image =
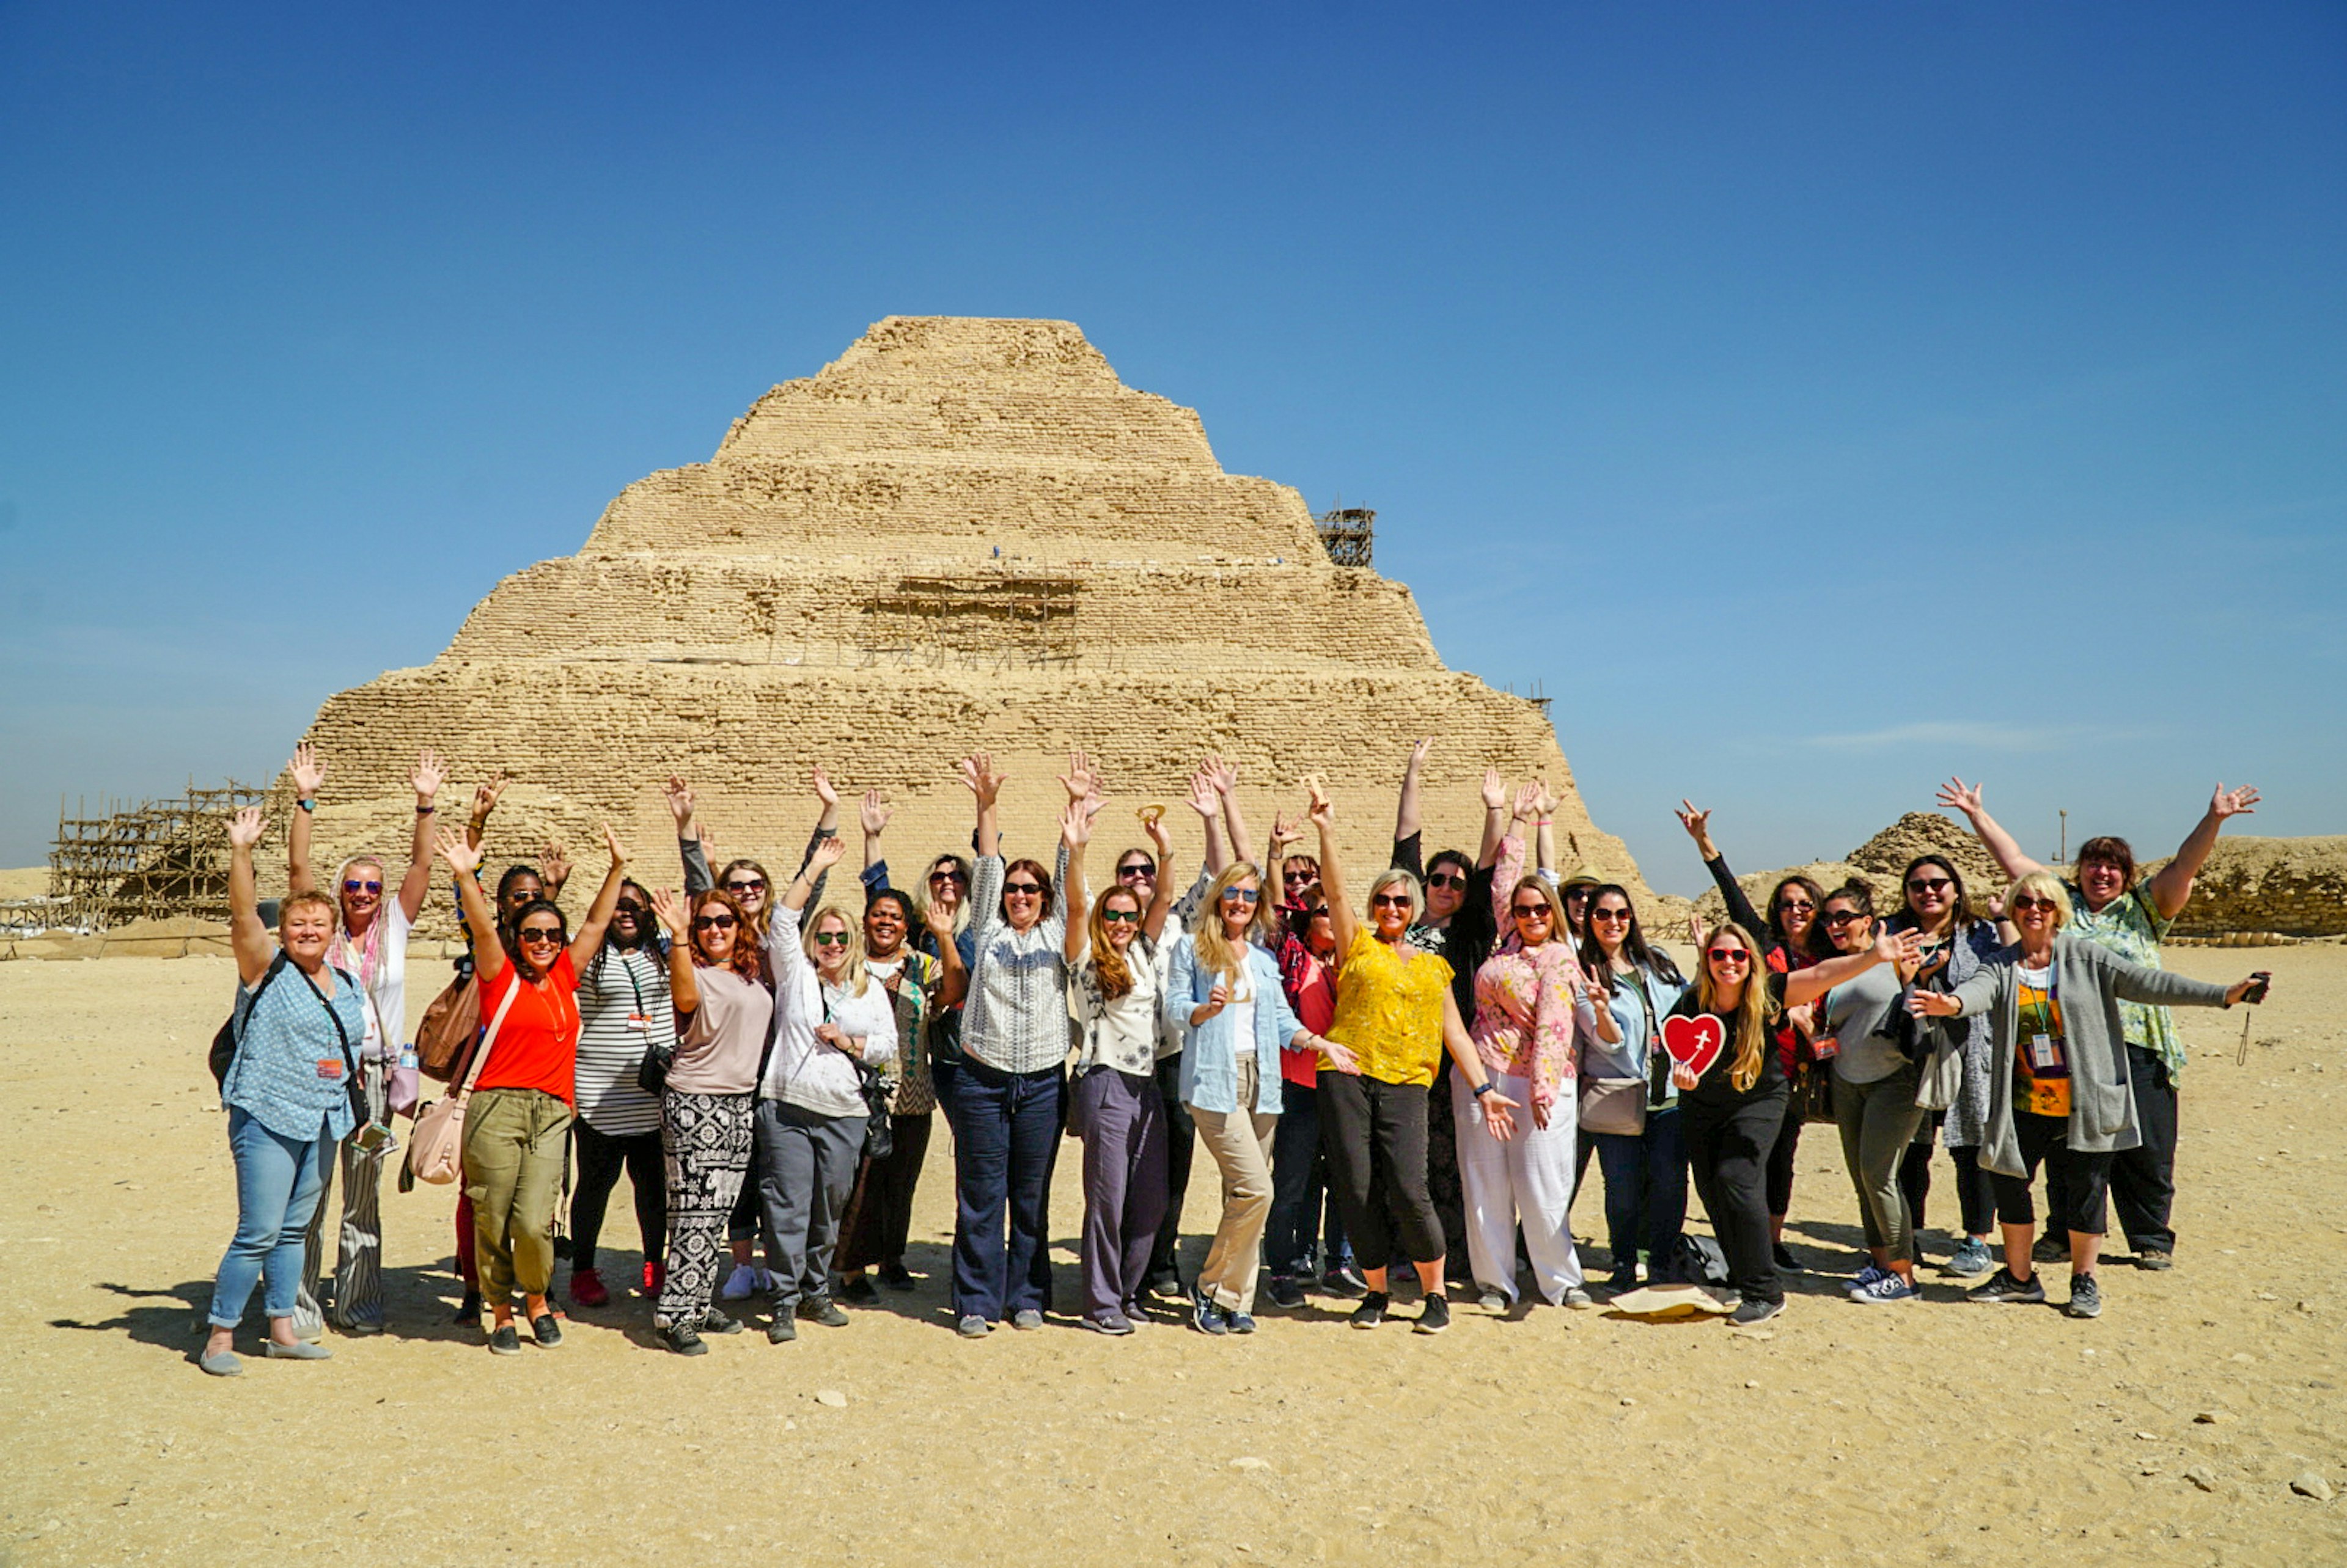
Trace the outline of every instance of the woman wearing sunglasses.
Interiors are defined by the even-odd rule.
[[[430,889],[435,799],[446,778],[446,764],[427,748],[409,774],[415,807],[407,866],[388,901],[384,862],[362,854],[343,864],[333,889],[342,919],[330,956],[334,967],[358,976],[365,997],[364,1041],[358,1049],[359,1080],[373,1122],[388,1126],[394,1114],[414,1114],[418,1086],[412,1058],[404,1069],[405,955],[409,933]],[[373,1147],[344,1142],[339,1154],[343,1189],[331,1310],[306,1323],[302,1307],[315,1307],[323,1266],[326,1194],[321,1192],[305,1242],[302,1286],[296,1307],[296,1330],[314,1331],[321,1319],[354,1336],[380,1333],[384,1327],[380,1187],[384,1159],[395,1146],[391,1140],[372,1141]],[[289,829],[289,895],[318,891],[310,863],[313,814],[326,765],[304,742],[288,766],[297,792],[297,808]]]
[[[1605,1214],[1613,1270],[1607,1287],[1615,1295],[1636,1289],[1638,1253],[1645,1251],[1653,1280],[1674,1278],[1686,1210],[1686,1156],[1677,1093],[1659,1037],[1658,1019],[1670,1011],[1686,983],[1668,954],[1647,945],[1628,892],[1618,884],[1600,883],[1589,901],[1589,936],[1580,947],[1594,1003],[1589,1030],[1580,1037],[1581,1125],[1596,1150],[1605,1185]]]
[[[1691,1173],[1728,1265],[1730,1288],[1741,1298],[1733,1315],[1737,1324],[1760,1323],[1782,1311],[1783,1294],[1769,1239],[1766,1174],[1773,1145],[1785,1119],[1789,1086],[1772,1035],[1785,1008],[1807,1003],[1880,964],[1914,959],[1917,940],[1913,934],[1882,935],[1867,951],[1840,956],[1787,974],[1771,973],[1764,963],[1759,939],[1738,925],[1727,924],[1705,939],[1696,984],[1674,1004],[1668,1016],[1707,1020],[1720,1049],[1701,1075],[1675,1061],[1671,1079],[1678,1090]]]
[[[988,754],[977,753],[961,763],[958,774],[976,804],[978,859],[972,903],[972,953],[961,1044],[948,1110],[956,1138],[957,1211],[952,1303],[960,1335],[981,1338],[1005,1317],[1019,1330],[1039,1329],[1051,1299],[1048,1227],[1050,1182],[1063,1118],[1064,1065],[1070,1047],[1064,911],[1053,904],[1054,877],[1030,858],[1003,862],[996,803],[1006,776],[994,771]],[[1082,806],[1092,794],[1094,779],[1080,753],[1063,782],[1071,805]],[[1058,880],[1063,881],[1071,845],[1063,815]]]
[[[2221,1007],[2265,999],[2266,978],[2256,974],[2226,988],[2131,963],[2094,940],[2064,931],[2073,914],[2069,895],[2058,877],[2041,868],[2016,880],[2005,902],[2019,941],[1950,994],[1914,989],[1907,1004],[1918,1018],[1989,1017],[1998,1070],[1993,1071],[1982,1160],[1995,1182],[2005,1266],[1968,1297],[1983,1303],[2044,1302],[2044,1286],[2034,1277],[2031,1247],[2035,1225],[2031,1186],[2040,1163],[2062,1171],[2066,1212],[2051,1217],[2068,1230],[2072,1279],[2067,1315],[2096,1317],[2102,1310],[2096,1268],[2106,1226],[2107,1185],[2114,1153],[2139,1145],[2141,1134],[2130,1083],[2122,1005]]]
[[[1291,1048],[1281,1052],[1282,1112],[1273,1139],[1274,1200],[1265,1232],[1269,1276],[1266,1288],[1275,1305],[1293,1309],[1305,1304],[1305,1287],[1315,1283],[1327,1294],[1357,1297],[1362,1287],[1338,1203],[1327,1182],[1317,1104],[1318,1051]],[[1301,819],[1276,815],[1268,862],[1283,868],[1284,898],[1274,951],[1290,1008],[1311,1034],[1324,1034],[1335,1017],[1337,950],[1317,857],[1288,853],[1299,840]]]
[[[476,877],[481,853],[464,837],[444,829],[438,834],[438,854],[456,874],[480,988],[481,1016],[495,1028],[465,1119],[464,1189],[474,1218],[474,1248],[481,1290],[494,1316],[487,1346],[497,1355],[520,1353],[511,1295],[519,1286],[534,1337],[542,1348],[559,1346],[563,1336],[548,1298],[553,1266],[552,1224],[570,1125],[579,1033],[579,968],[600,949],[620,894],[628,856],[616,835],[605,827],[610,866],[575,940],[569,938],[562,911],[546,899],[528,903],[501,929]]]
[[[642,1293],[649,1298],[660,1295],[667,1225],[660,1103],[638,1081],[647,1051],[670,1052],[676,1044],[676,1010],[671,1003],[668,956],[661,948],[651,896],[641,884],[624,882],[603,943],[582,970],[578,999],[581,1018],[572,1135],[578,1159],[578,1177],[569,1205],[569,1299],[580,1307],[606,1307],[610,1294],[596,1265],[596,1247],[611,1195],[623,1172],[630,1182],[642,1258]]]
[[[1699,811],[1684,799],[1677,814],[1725,900],[1730,920],[1759,940],[1769,973],[1790,973],[1833,955],[1834,947],[1816,920],[1825,895],[1818,883],[1804,875],[1781,877],[1771,893],[1766,920],[1755,909],[1708,833],[1709,810]],[[1788,1093],[1786,1119],[1774,1143],[1767,1173],[1767,1202],[1773,1261],[1780,1271],[1798,1271],[1802,1266],[1782,1240],[1792,1190],[1799,1140],[1803,1123],[1799,1103]],[[1805,1005],[1788,1008],[1771,1031],[1780,1065],[1788,1081],[1802,1073],[1826,1071],[1813,1057],[1809,1041],[1816,1031],[1813,1009]]]
[[[1490,1081],[1452,999],[1450,965],[1409,941],[1420,903],[1416,877],[1391,866],[1371,881],[1366,923],[1348,905],[1330,802],[1315,783],[1308,815],[1316,826],[1334,938],[1341,958],[1336,1018],[1320,1045],[1319,1106],[1329,1170],[1363,1268],[1367,1289],[1350,1321],[1363,1330],[1381,1326],[1389,1304],[1387,1266],[1369,1261],[1393,1257],[1397,1242],[1414,1266],[1424,1299],[1416,1331],[1440,1332],[1450,1321],[1443,1286],[1444,1235],[1428,1191],[1427,1141],[1429,1088],[1445,1050],[1465,1080],[1493,1138],[1512,1136],[1516,1103]]]
[[[859,1168],[868,1114],[857,1063],[881,1070],[896,1061],[897,1030],[891,997],[864,968],[859,925],[834,906],[801,922],[817,880],[844,856],[846,845],[835,835],[822,841],[784,896],[767,935],[767,966],[776,983],[771,1050],[755,1112],[759,1196],[764,1229],[778,1250],[770,1342],[794,1339],[797,1317],[835,1328],[848,1320],[830,1294],[829,1264],[840,1218]]]
[[[669,936],[664,990],[672,999],[676,1043],[660,1098],[668,1231],[667,1260],[654,1316],[664,1343],[681,1356],[704,1355],[703,1335],[738,1333],[742,1325],[711,1302],[725,1258],[725,1231],[751,1168],[757,1068],[771,1030],[774,1000],[760,979],[762,964],[747,914],[731,895],[712,888],[692,897],[690,906],[671,891],[651,896],[651,904]]]

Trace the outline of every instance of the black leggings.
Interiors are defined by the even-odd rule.
[[[579,1164],[578,1184],[570,1204],[570,1257],[574,1274],[595,1269],[595,1251],[609,1201],[624,1166],[631,1184],[643,1256],[655,1261],[664,1259],[667,1223],[664,1156],[659,1130],[631,1136],[612,1136],[599,1132],[583,1119],[574,1121],[573,1128]]]
[[[1963,1228],[1967,1236],[1987,1237],[1993,1234],[1996,1221],[1996,1195],[1992,1175],[1978,1163],[1978,1147],[1949,1145],[1948,1152],[1954,1165]]]
[[[1363,1075],[1322,1071],[1317,1074],[1318,1111],[1329,1184],[1336,1190],[1357,1258],[1366,1269],[1395,1255],[1396,1241],[1412,1264],[1438,1263],[1445,1257],[1443,1231],[1429,1193],[1427,1171],[1428,1089],[1419,1085],[1394,1084]]]
[[[2034,1225],[2035,1216],[2031,1185],[2042,1160],[2049,1175],[2049,1223],[2058,1230],[2100,1235],[2106,1230],[2108,1181],[2114,1156],[2109,1153],[2075,1153],[2067,1148],[2067,1118],[2014,1112],[2013,1119],[2024,1173],[2017,1176],[1993,1173],[1998,1220],[2006,1225]]]
[[[1768,1163],[1766,1183],[1768,1212],[1773,1221],[1788,1214],[1793,1185],[1795,1161],[1802,1123],[1799,1110],[1788,1095],[1784,1118]]]
[[[1681,1113],[1691,1173],[1727,1260],[1732,1287],[1747,1300],[1782,1301],[1782,1289],[1774,1266],[1766,1202],[1766,1175],[1773,1147],[1785,1121],[1788,1090],[1781,1084],[1772,1090],[1727,1105],[1682,1096]]]

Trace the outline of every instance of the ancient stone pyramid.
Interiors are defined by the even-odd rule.
[[[655,784],[674,769],[692,779],[722,852],[756,854],[785,878],[815,812],[807,770],[821,760],[847,792],[879,785],[899,806],[886,843],[901,878],[970,835],[970,803],[952,767],[969,748],[987,747],[1011,775],[1003,818],[1011,848],[1045,854],[1068,746],[1080,743],[1102,759],[1113,793],[1103,852],[1139,839],[1132,807],[1181,799],[1191,767],[1208,752],[1235,761],[1258,842],[1314,772],[1332,784],[1349,865],[1383,864],[1399,776],[1412,736],[1438,735],[1424,789],[1429,848],[1472,844],[1483,765],[1552,779],[1583,858],[1639,886],[1627,851],[1592,825],[1542,709],[1443,666],[1406,585],[1331,562],[1296,490],[1222,471],[1194,412],[1125,385],[1071,323],[890,317],[815,376],[775,386],[736,422],[710,462],[651,475],[614,499],[577,556],[536,564],[499,583],[429,666],[393,671],[326,702],[308,734],[331,762],[317,826],[323,853],[401,851],[412,818],[401,782],[418,745],[436,745],[456,764],[448,821],[477,778],[505,769],[518,779],[492,827],[492,856],[522,856],[557,835],[592,869],[595,822],[612,819],[638,851],[648,881],[672,881],[672,832]],[[1173,812],[1184,860],[1199,845],[1195,817]]]

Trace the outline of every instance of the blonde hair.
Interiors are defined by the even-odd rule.
[[[1535,875],[1527,875],[1521,877],[1508,894],[1506,912],[1500,922],[1503,940],[1516,937],[1513,927],[1516,896],[1528,889],[1539,892],[1551,910],[1551,927],[1548,940],[1561,945],[1569,951],[1574,948],[1572,931],[1566,921],[1560,891],[1545,879]]]
[[[2040,868],[2015,880],[2008,890],[2005,902],[2007,919],[2012,918],[2014,900],[2024,894],[2049,899],[2055,907],[2055,924],[2057,930],[2070,923],[2075,916],[2075,909],[2067,890],[2060,879],[2049,871]]]
[[[1406,869],[1389,866],[1373,878],[1368,889],[1368,903],[1365,907],[1365,916],[1373,923],[1374,900],[1378,893],[1390,886],[1399,886],[1404,889],[1409,898],[1409,923],[1415,925],[1424,911],[1424,892],[1419,878]]]
[[[925,871],[920,884],[913,894],[917,926],[915,935],[926,930],[928,913],[932,902],[928,877],[941,866],[950,866],[958,871],[962,879],[962,895],[955,907],[952,927],[954,936],[958,937],[969,928],[971,919],[970,894],[973,889],[973,867],[967,859],[958,855],[947,854],[935,857]]]
[[[1201,967],[1215,972],[1235,986],[1245,965],[1244,952],[1234,948],[1225,933],[1221,907],[1224,892],[1240,879],[1255,879],[1258,896],[1245,927],[1246,942],[1267,944],[1272,933],[1272,904],[1265,893],[1265,879],[1259,869],[1250,861],[1234,860],[1211,882],[1193,927],[1197,956]]]
[[[1760,1076],[1769,1047],[1769,1024],[1775,1009],[1763,958],[1749,932],[1731,923],[1711,932],[1698,958],[1696,984],[1697,1004],[1703,1011],[1720,1015],[1708,948],[1723,938],[1732,936],[1749,956],[1742,996],[1733,1016],[1735,1056],[1729,1080],[1738,1092],[1747,1091]]]
[[[291,894],[281,903],[279,909],[279,929],[281,936],[288,927],[291,916],[296,909],[314,906],[327,911],[329,934],[341,928],[340,907],[337,899],[315,888]]]
[[[851,917],[844,908],[835,905],[826,905],[806,919],[803,927],[810,948],[819,927],[827,919],[837,918],[847,937],[847,962],[843,975],[844,988],[851,995],[861,998],[867,989],[868,978],[864,960],[864,943],[860,922]]]

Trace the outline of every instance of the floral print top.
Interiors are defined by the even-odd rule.
[[[1399,952],[1384,943],[1366,923],[1358,929],[1338,969],[1337,1012],[1325,1036],[1357,1053],[1363,1074],[1391,1084],[1430,1086],[1443,1047],[1443,999],[1454,975],[1450,963],[1440,956],[1402,945]]]
[[[2075,882],[2065,885],[2075,909],[2070,932],[2143,968],[2161,968],[2160,944],[2174,922],[2159,915],[2150,895],[2148,877],[2096,911],[2089,912],[2083,891]],[[2172,1083],[2180,1078],[2186,1058],[2168,1007],[2123,1000],[2118,1004],[2126,1041],[2155,1051],[2166,1067]]]

